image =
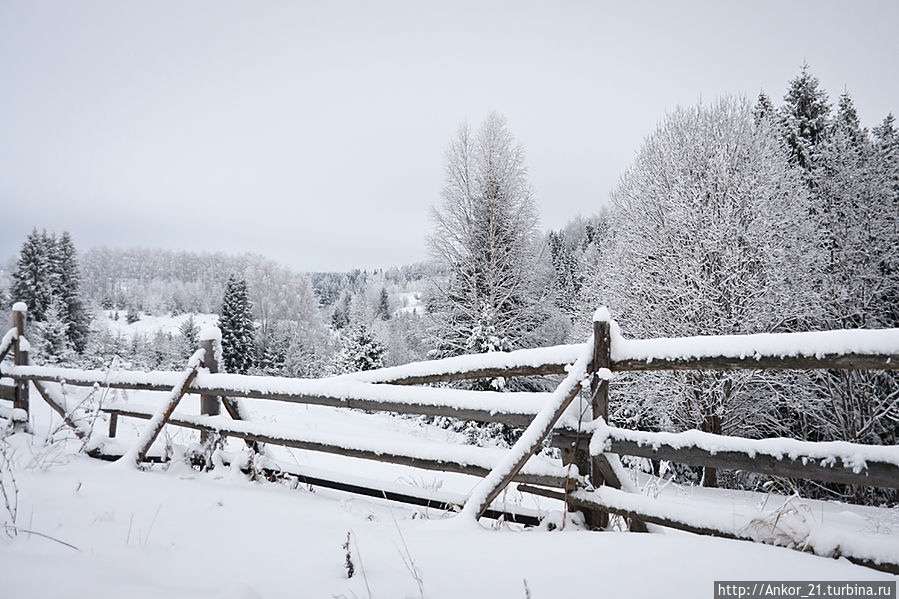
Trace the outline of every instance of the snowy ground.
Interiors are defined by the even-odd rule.
[[[401,306],[395,310],[395,314],[405,313],[414,314],[422,314],[423,311],[422,292],[402,292],[397,294],[397,299]]]
[[[243,474],[224,468],[201,474],[182,464],[146,472],[77,455],[75,442],[42,443],[53,419],[34,393],[35,436],[16,434],[8,439],[18,490],[17,526],[23,531],[0,541],[0,596],[11,597],[247,598],[252,597],[580,597],[711,597],[713,580],[888,580],[894,577],[848,563],[770,546],[672,532],[666,534],[594,533],[567,526],[565,531],[526,529],[484,521],[478,525],[431,510],[353,496],[335,491],[249,481]],[[416,437],[437,442],[458,440],[453,433],[387,415],[267,402],[250,403],[254,416],[267,421],[388,439]],[[278,456],[297,465],[420,487],[467,492],[475,479],[301,451],[281,451]],[[896,511],[814,505],[837,518],[882,530],[896,524]],[[134,438],[143,421],[122,419],[119,428],[122,442]],[[559,506],[515,494],[506,500],[549,511]],[[347,579],[345,543],[348,531],[355,575]],[[133,393],[129,401],[152,404],[161,394]],[[662,491],[700,498],[710,491],[669,488]],[[726,501],[750,503],[760,500],[758,494],[734,494]],[[193,432],[175,432],[169,440],[176,444],[190,442]],[[180,409],[196,414],[197,400],[188,397]]]
[[[174,335],[180,334],[180,328],[185,321],[192,316],[200,329],[206,326],[216,326],[218,319],[218,314],[184,314],[176,316],[166,315],[152,315],[141,313],[140,319],[132,323],[128,323],[126,317],[126,311],[103,310],[97,313],[97,324],[116,334],[131,338],[138,334],[151,336],[158,332],[168,333]],[[118,319],[113,318],[117,312]]]

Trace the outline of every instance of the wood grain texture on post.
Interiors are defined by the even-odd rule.
[[[29,345],[25,336],[27,313],[27,306],[22,302],[18,302],[13,305],[13,325],[17,332],[17,336],[14,346],[14,364],[18,366],[26,366],[29,362]],[[16,395],[14,403],[14,408],[22,409],[28,414],[30,414],[29,399],[29,382],[26,380],[17,380],[16,385]]]

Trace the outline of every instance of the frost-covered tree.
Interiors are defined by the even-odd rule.
[[[15,301],[24,301],[28,307],[30,317],[37,322],[46,321],[51,303],[57,302],[54,318],[60,318],[66,326],[69,349],[73,348],[79,353],[83,351],[87,341],[89,319],[84,309],[80,292],[80,278],[75,247],[67,231],[59,238],[45,231],[39,233],[35,228],[23,244],[13,277],[12,292]]]
[[[769,96],[761,91],[753,108],[753,114],[756,120],[762,120],[774,118],[775,114],[775,110],[772,102]]]
[[[511,349],[527,347],[545,340],[537,338],[553,310],[549,269],[541,252],[537,208],[527,177],[523,148],[516,143],[501,115],[491,114],[474,136],[467,126],[462,126],[448,148],[441,202],[432,211],[432,231],[428,240],[431,254],[442,277],[435,279],[429,305],[437,355],[454,355],[497,348]],[[497,343],[483,343],[479,341],[489,329]]]
[[[727,98],[710,105],[675,109],[645,141],[633,165],[625,172],[612,196],[608,230],[594,272],[587,282],[587,310],[606,303],[628,336],[647,337],[742,333],[782,330],[790,324],[815,318],[814,280],[816,249],[814,232],[808,225],[807,192],[787,157],[787,149],[773,133],[767,120],[756,121],[747,101]],[[625,424],[679,428],[695,428],[714,433],[757,435],[777,427],[777,401],[786,399],[784,395],[751,393],[758,378],[753,372],[683,373],[640,376],[615,392],[619,398],[612,417]],[[706,483],[715,484],[714,472],[708,470]]]
[[[804,64],[799,75],[791,81],[784,99],[784,105],[781,112],[784,132],[790,151],[791,159],[800,167],[807,170],[811,169],[816,146],[826,133],[829,126],[829,118],[831,107],[826,91],[820,88],[818,79],[809,72],[809,66]]]
[[[820,232],[823,255],[820,287],[824,321],[828,328],[883,328],[897,326],[897,300],[899,294],[899,205],[890,183],[891,176],[886,155],[862,128],[849,94],[843,93],[832,126],[819,143],[811,173],[814,207],[813,218]],[[885,372],[839,370],[814,373],[822,402],[809,418],[809,435],[815,440],[841,440],[864,443],[891,444],[896,443],[896,424],[899,420],[899,387],[895,375]]]
[[[38,321],[42,321],[53,296],[54,284],[52,277],[53,272],[50,267],[50,254],[48,246],[49,236],[45,233],[39,233],[35,227],[27,237],[22,246],[12,278],[11,294],[14,301],[24,302],[28,307],[30,318]]]
[[[255,332],[246,281],[232,276],[227,281],[221,309],[219,326],[222,332],[222,353],[225,372],[244,374],[254,365],[255,347]]]
[[[388,293],[385,287],[382,287],[379,296],[376,312],[378,318],[385,321],[391,318],[389,298]]]
[[[181,344],[181,356],[185,361],[199,348],[199,336],[200,328],[192,314],[181,323],[179,329]]]
[[[331,323],[333,328],[337,330],[342,329],[349,324],[350,316],[351,293],[345,291],[341,299],[341,300],[336,303],[331,315]]]
[[[81,295],[80,273],[79,269],[76,249],[69,233],[64,231],[53,246],[51,254],[51,268],[53,272],[54,294],[61,302],[62,314],[68,328],[68,338],[73,349],[79,353],[83,352],[86,345],[89,329],[89,317],[84,307]]]
[[[45,353],[50,363],[61,363],[70,361],[74,357],[69,336],[69,324],[66,320],[64,312],[65,306],[58,297],[54,297],[44,312],[42,321],[36,324],[42,340],[41,349]]]
[[[335,372],[344,373],[376,369],[384,366],[384,360],[386,349],[385,345],[378,339],[364,322],[356,322],[342,334],[341,343],[341,348],[335,357],[334,364]]]

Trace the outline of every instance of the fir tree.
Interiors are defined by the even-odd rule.
[[[12,293],[13,301],[26,303],[32,320],[42,321],[53,294],[53,290],[49,258],[47,250],[46,233],[40,235],[36,228],[27,237],[20,251],[16,270],[13,274]]]
[[[43,349],[53,363],[66,362],[72,359],[72,350],[69,338],[69,326],[64,315],[64,304],[55,296],[45,311],[43,320],[37,325],[43,340]]]
[[[784,99],[785,103],[782,114],[785,137],[791,153],[791,160],[807,171],[811,169],[816,146],[825,134],[829,126],[829,118],[831,107],[826,92],[819,88],[819,80],[810,74],[808,65],[806,63],[797,77],[792,80]]]
[[[65,231],[53,245],[54,250],[51,255],[51,267],[53,271],[54,296],[60,299],[63,315],[68,325],[68,338],[73,348],[79,353],[83,352],[87,342],[89,318],[84,308],[80,293],[80,275],[77,258],[77,253],[69,233]]]
[[[386,348],[375,336],[364,322],[356,322],[346,333],[343,338],[342,348],[335,358],[335,369],[341,373],[353,372],[376,369],[384,366],[384,359]]]
[[[334,308],[331,319],[333,328],[337,330],[342,329],[349,324],[350,316],[350,305],[351,299],[349,293],[344,293],[341,299]]]
[[[763,120],[773,118],[775,111],[773,104],[769,96],[761,91],[753,108],[753,114],[757,122]]]
[[[376,312],[377,317],[385,321],[391,318],[388,294],[386,288],[382,287],[379,297],[379,300]]]
[[[244,374],[253,366],[255,347],[254,336],[255,332],[246,282],[231,275],[227,281],[221,310],[220,323],[222,334],[222,350],[225,372]]]
[[[182,349],[181,354],[182,358],[186,360],[196,351],[199,346],[199,328],[192,313],[182,323],[179,328],[181,339],[181,345]]]
[[[837,115],[835,121],[835,126],[844,131],[851,137],[854,143],[862,143],[867,136],[867,132],[862,129],[857,113],[856,108],[847,90],[839,97]]]

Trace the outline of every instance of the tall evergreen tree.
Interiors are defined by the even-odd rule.
[[[65,230],[60,237],[52,244],[53,250],[51,254],[51,267],[53,275],[54,296],[59,298],[61,305],[63,317],[68,325],[68,338],[73,348],[79,353],[83,352],[87,342],[89,318],[84,308],[80,292],[80,275],[76,250],[69,233]]]
[[[51,361],[57,363],[69,361],[72,357],[72,349],[69,337],[69,325],[65,318],[64,305],[58,297],[53,297],[43,316],[43,320],[36,324],[43,340],[42,348]]]
[[[350,316],[350,307],[351,301],[350,292],[344,292],[344,293],[341,299],[335,306],[331,316],[331,320],[333,328],[338,330],[344,328],[349,324]]]
[[[46,233],[40,234],[35,227],[27,237],[20,251],[16,270],[13,274],[12,292],[13,300],[23,302],[27,305],[31,319],[42,321],[49,305],[53,294],[53,288],[49,256],[47,250]]]
[[[809,72],[809,66],[804,64],[799,75],[792,80],[784,99],[785,103],[782,110],[783,125],[787,143],[791,152],[791,160],[807,171],[811,169],[816,146],[827,132],[831,107],[826,91],[819,88],[819,80]]]
[[[199,336],[200,328],[192,314],[182,322],[179,328],[181,338],[182,358],[186,360],[196,351],[199,345]]]
[[[389,297],[386,288],[382,287],[381,292],[380,290],[378,305],[376,311],[376,316],[385,321],[391,318],[389,301]]]
[[[225,371],[233,373],[245,374],[254,364],[255,343],[254,338],[255,330],[251,313],[251,309],[246,282],[231,275],[226,284],[220,316],[220,328],[222,332],[222,351]]]
[[[757,122],[758,121],[773,118],[775,114],[775,110],[772,102],[769,96],[761,91],[753,108],[753,114]]]

